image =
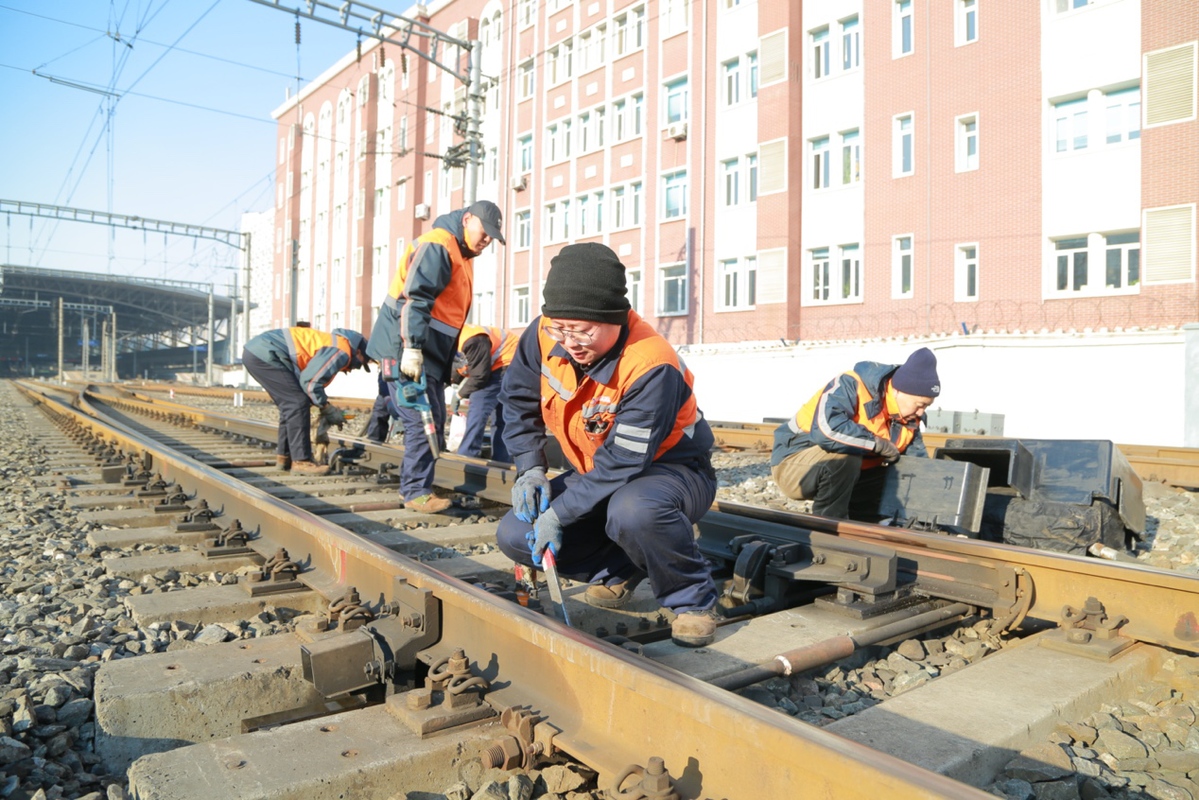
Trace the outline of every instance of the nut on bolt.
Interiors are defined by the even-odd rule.
[[[664,795],[672,788],[671,779],[665,768],[663,758],[655,756],[649,759],[640,787],[650,798]]]
[[[504,736],[497,740],[479,755],[485,769],[496,768],[506,770],[520,767],[523,760],[523,750],[519,741],[514,736]]]

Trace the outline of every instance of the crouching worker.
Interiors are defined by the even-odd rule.
[[[635,587],[647,576],[659,604],[678,613],[672,625],[672,640],[687,647],[712,643],[717,625],[715,585],[695,540],[693,527],[714,501],[717,481],[708,456],[714,440],[692,393],[693,378],[668,342],[629,308],[624,267],[611,249],[597,242],[568,245],[553,259],[543,292],[542,314],[524,331],[503,382],[505,442],[519,474],[513,488],[513,509],[500,522],[496,536],[501,550],[519,564],[539,566],[545,549],[554,550],[561,575],[591,583],[584,597],[592,605],[617,608],[627,603]],[[549,481],[545,451],[548,429],[574,468]]]
[[[336,328],[330,333],[305,327],[268,330],[249,340],[243,351],[243,363],[247,371],[265,390],[279,409],[277,462],[280,467],[297,473],[317,475],[326,474],[330,468],[313,462],[309,408],[314,404],[332,419],[337,409],[329,404],[325,389],[337,374],[359,368],[369,370],[366,352],[367,340],[358,332]]]
[[[771,460],[773,479],[783,493],[792,499],[813,501],[812,514],[876,522],[886,465],[898,459],[901,454],[928,457],[920,431],[920,421],[941,390],[934,353],[926,347],[914,352],[902,366],[859,361],[852,370],[836,377],[813,396],[794,417],[776,428]]]

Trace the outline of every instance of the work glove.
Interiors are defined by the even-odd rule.
[[[524,522],[532,523],[550,507],[550,483],[544,467],[536,466],[523,473],[517,478],[512,491],[512,505],[516,518]]]
[[[900,453],[896,446],[888,439],[881,437],[876,437],[876,442],[874,448],[874,452],[881,457],[884,462],[888,463],[896,461],[900,457]]]
[[[420,349],[414,348],[406,348],[403,352],[400,364],[400,371],[414,381],[418,381],[423,371],[423,364],[424,358],[423,353]]]
[[[562,526],[556,512],[551,508],[544,511],[536,521],[534,529],[526,534],[526,539],[529,544],[534,565],[538,567],[542,567],[542,557],[546,548],[551,549],[556,558],[562,546],[563,534]]]
[[[331,403],[328,403],[321,408],[321,418],[330,426],[342,426],[346,421],[346,417],[342,409],[337,407]]]

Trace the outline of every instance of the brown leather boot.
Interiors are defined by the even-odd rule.
[[[294,474],[317,476],[325,475],[329,473],[330,469],[328,465],[317,464],[311,461],[293,461],[290,471]]]
[[[449,499],[443,498],[430,493],[405,502],[404,508],[408,510],[412,510],[424,513],[438,513],[451,507],[452,503]]]
[[[598,584],[589,586],[584,595],[584,600],[590,605],[603,608],[619,608],[625,606],[631,599],[635,589],[646,577],[645,573],[638,573],[624,581],[607,586]]]
[[[290,456],[286,455],[276,455],[276,462],[278,469],[285,471],[291,470],[292,465],[292,460]]]
[[[720,618],[713,609],[691,611],[679,614],[673,622],[671,628],[671,638],[675,644],[686,647],[702,647],[711,644],[715,638],[715,634]]]

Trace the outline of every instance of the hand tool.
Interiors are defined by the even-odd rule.
[[[427,397],[425,376],[422,372],[418,381],[413,381],[401,374],[399,379],[400,390],[397,394],[397,402],[399,406],[416,410],[420,415],[425,435],[435,459],[440,457],[440,446],[438,433]]]
[[[556,558],[551,547],[547,548],[542,555],[542,560],[547,579],[548,588],[552,599],[560,608],[563,621],[569,626],[571,625],[566,606],[557,569]]]

